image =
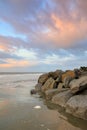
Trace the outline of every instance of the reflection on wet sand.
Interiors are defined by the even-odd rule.
[[[9,102],[10,101],[6,100],[0,98],[0,116],[6,115],[8,111],[6,108],[9,104]]]
[[[0,99],[0,110],[1,110],[8,105],[9,101],[8,103],[8,100],[4,100]]]
[[[75,117],[71,115],[66,113],[64,109],[64,108],[61,107],[57,105],[51,103],[51,102],[44,99],[44,103],[48,108],[48,109],[52,110],[56,110],[58,112],[58,116],[60,121],[58,128],[58,130],[64,129],[65,130],[70,130],[68,129],[73,130],[87,130],[87,121],[86,120],[78,119],[80,118],[75,118]]]

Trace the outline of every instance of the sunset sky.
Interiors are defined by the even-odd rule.
[[[64,69],[62,70],[76,68],[82,66],[87,66],[87,0],[0,0],[0,72],[18,72],[16,71],[22,72],[20,71],[27,72],[35,72],[40,71],[38,72],[49,71],[53,71],[57,69]]]

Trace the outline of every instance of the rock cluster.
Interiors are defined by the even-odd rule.
[[[52,102],[53,103],[61,106],[65,108],[65,111],[75,116],[80,118],[85,119],[87,120],[87,67],[80,67],[80,69],[68,70],[64,72],[65,71],[59,70],[54,71],[56,72],[52,72],[46,73],[44,74],[39,77],[37,85],[36,84],[35,89],[34,94],[36,90],[36,92],[40,92],[44,93],[47,100],[51,100]]]

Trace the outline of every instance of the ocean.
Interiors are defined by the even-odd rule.
[[[84,121],[80,119],[78,119],[72,116],[65,113],[63,109],[57,106],[56,106],[42,98],[38,95],[32,95],[30,94],[30,90],[34,88],[36,83],[37,83],[38,78],[42,73],[1,73],[0,76],[0,130],[63,130],[87,130],[87,121]]]

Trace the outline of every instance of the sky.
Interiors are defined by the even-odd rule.
[[[78,68],[81,66],[87,66],[87,0],[0,0],[0,72],[44,72],[53,71],[58,69],[62,69],[62,70]]]

